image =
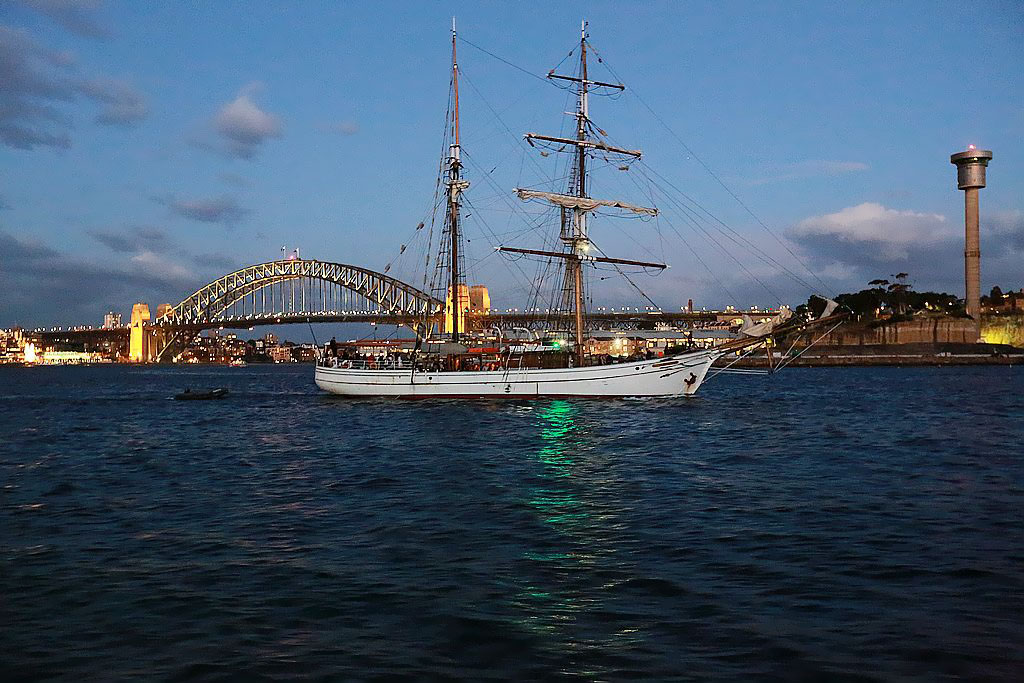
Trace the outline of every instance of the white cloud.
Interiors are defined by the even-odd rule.
[[[832,244],[837,260],[842,260],[840,250],[851,249],[868,252],[865,256],[885,261],[896,261],[907,258],[912,245],[935,244],[949,238],[952,232],[947,225],[946,218],[939,214],[891,209],[877,203],[867,202],[834,213],[810,217],[799,222],[788,233],[789,237],[800,243]]]
[[[195,280],[196,276],[189,270],[183,266],[153,252],[148,250],[139,252],[131,256],[129,261],[135,270],[161,280],[189,282]]]
[[[214,118],[213,123],[214,128],[224,139],[226,150],[231,156],[248,159],[254,156],[260,145],[268,139],[282,136],[282,127],[280,118],[262,109],[254,102],[253,97],[262,87],[260,83],[251,83],[242,89],[234,100],[223,106]]]
[[[939,214],[889,208],[877,203],[865,203],[828,214],[810,217],[799,222],[785,233],[813,264],[816,272],[829,275],[829,280],[850,291],[862,288],[870,280],[902,271],[910,274],[916,288],[955,292],[962,291],[964,238],[961,213],[952,221]],[[1023,284],[1020,264],[1024,255],[1024,212],[1013,210],[981,215],[981,242],[983,290],[994,284],[1015,288]]]

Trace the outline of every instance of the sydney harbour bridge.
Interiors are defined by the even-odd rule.
[[[147,306],[136,304],[129,325],[107,329],[83,327],[64,330],[37,330],[33,333],[46,343],[131,342],[136,360],[164,360],[169,353],[188,344],[201,330],[217,328],[246,329],[261,325],[324,323],[370,323],[414,326],[422,322],[443,326],[446,303],[417,287],[379,272],[352,265],[306,259],[291,258],[248,266],[223,276],[203,286],[176,305],[161,305],[151,318]],[[608,329],[639,329],[658,323],[714,322],[723,316],[715,312],[666,312],[648,309],[623,309],[619,311],[596,308],[587,314],[590,326]],[[565,317],[543,311],[514,309],[501,312],[485,308],[465,312],[465,329],[562,328],[568,323]]]

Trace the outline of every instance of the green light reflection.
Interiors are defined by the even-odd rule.
[[[565,400],[554,400],[538,406],[535,416],[539,444],[534,452],[537,484],[528,489],[526,501],[541,526],[531,547],[523,550],[522,558],[524,563],[513,600],[520,613],[520,625],[531,632],[543,635],[552,648],[564,653],[574,652],[583,657],[565,672],[588,678],[600,677],[600,672],[588,670],[585,653],[594,648],[608,651],[628,646],[637,641],[638,624],[626,624],[626,628],[603,636],[581,639],[579,629],[587,612],[604,608],[607,598],[605,586],[594,581],[594,570],[619,566],[612,545],[617,519],[609,510],[609,471],[603,467],[604,458],[593,451],[598,438],[587,404]]]

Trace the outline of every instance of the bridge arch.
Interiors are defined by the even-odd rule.
[[[223,276],[201,288],[152,322],[154,326],[187,327],[228,321],[231,313],[241,306],[242,316],[271,318],[283,315],[315,315],[325,312],[330,302],[325,286],[333,286],[352,293],[377,307],[379,313],[419,316],[443,312],[444,302],[406,283],[378,272],[352,265],[305,259],[288,259],[248,266]],[[273,296],[270,307],[266,305],[266,289],[273,293],[275,286],[282,295],[279,299]],[[262,294],[262,306],[257,305],[256,294]],[[290,301],[286,296],[286,287],[290,289]]]

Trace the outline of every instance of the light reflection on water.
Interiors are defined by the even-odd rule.
[[[236,678],[517,678],[756,680],[1014,679],[1024,665],[1024,632],[1013,597],[1024,593],[1024,455],[1012,445],[1023,442],[1024,376],[1017,368],[852,369],[785,372],[768,382],[723,376],[694,399],[678,401],[396,402],[335,400],[312,387],[308,367],[189,368],[0,369],[4,409],[0,415],[0,615],[0,679],[13,670],[23,678],[146,679]],[[193,406],[167,398],[186,386],[229,386],[229,400]]]
[[[524,625],[533,632],[544,635],[556,649],[579,652],[563,670],[586,678],[600,673],[585,656],[587,651],[627,647],[637,639],[638,625],[624,625],[616,632],[578,642],[574,639],[579,623],[590,618],[589,614],[604,608],[604,594],[614,587],[615,581],[603,582],[593,576],[604,569],[614,573],[620,563],[615,562],[616,549],[608,542],[617,525],[615,508],[621,503],[613,498],[615,489],[610,486],[611,472],[602,469],[601,459],[594,452],[596,423],[582,415],[579,401],[554,400],[539,407],[535,421],[541,442],[536,456],[540,466],[538,476],[542,481],[528,490],[529,504],[549,533],[543,535],[544,545],[526,551],[523,556],[539,566],[530,574],[547,578],[544,583],[525,583],[518,592],[518,606],[525,614]]]
[[[556,539],[557,547],[527,550],[523,555],[530,561],[546,565],[548,569],[537,574],[552,577],[552,586],[525,585],[520,592],[521,607],[529,614],[527,625],[534,630],[551,633],[557,629],[558,623],[580,607],[579,601],[560,589],[559,583],[564,583],[564,574],[579,569],[583,560],[577,548],[577,540],[586,520],[590,517],[574,487],[573,476],[574,457],[579,457],[581,443],[587,437],[585,432],[575,419],[578,410],[571,401],[555,400],[541,405],[535,417],[541,444],[536,456],[541,464],[538,476],[542,482],[527,489],[528,503],[542,523],[550,528],[553,533],[545,536],[545,540]]]

